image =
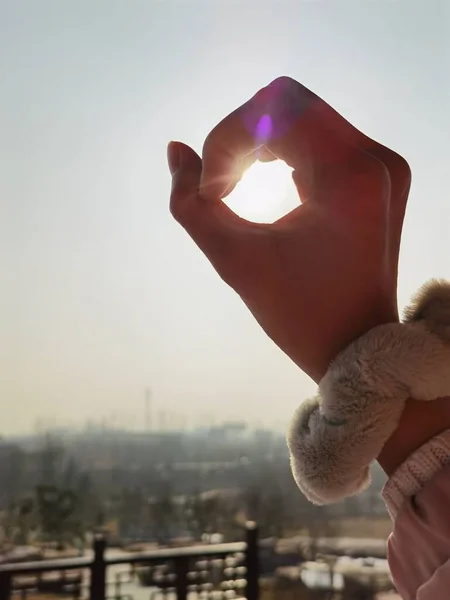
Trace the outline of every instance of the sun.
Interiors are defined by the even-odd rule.
[[[298,195],[292,180],[292,169],[283,162],[278,160],[270,163],[256,162],[248,169],[235,189],[224,201],[233,211],[241,217],[253,222],[266,223],[272,223],[291,211],[299,205]]]

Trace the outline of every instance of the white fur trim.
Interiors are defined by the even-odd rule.
[[[315,504],[328,504],[358,493],[370,484],[369,467],[397,426],[407,399],[430,400],[450,395],[450,283],[434,280],[420,291],[413,304],[405,311],[407,322],[383,325],[375,328],[354,342],[338,355],[319,384],[319,391],[317,397],[303,402],[294,415],[287,438],[294,478],[302,492]]]

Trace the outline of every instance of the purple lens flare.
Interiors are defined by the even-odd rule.
[[[259,120],[256,126],[254,136],[257,148],[256,153],[256,157],[259,158],[260,152],[261,147],[263,146],[270,140],[273,129],[272,119],[270,115],[264,113]]]
[[[251,100],[241,108],[241,116],[246,129],[252,136],[257,147],[267,144],[269,141],[279,139],[288,134],[304,116],[314,99],[314,95],[305,88],[299,84],[293,85],[289,78],[281,78],[262,90]]]
[[[272,119],[270,115],[264,113],[259,120],[256,126],[255,135],[255,140],[258,145],[262,145],[268,141],[269,141],[272,133],[273,128]]]

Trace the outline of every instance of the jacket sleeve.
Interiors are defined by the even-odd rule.
[[[393,475],[387,483],[383,491],[383,496],[390,514],[393,519],[393,531],[388,541],[388,559],[394,583],[403,600],[448,600],[450,596],[450,429],[429,441],[410,456]]]

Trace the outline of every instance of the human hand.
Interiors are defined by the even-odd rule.
[[[205,254],[221,277],[238,293],[269,337],[301,368],[317,382],[321,379],[333,358],[352,341],[377,325],[398,320],[396,293],[398,257],[403,220],[410,184],[410,170],[405,160],[394,152],[363,135],[320,98],[292,79],[283,77],[274,81],[215,127],[205,141],[202,159],[189,147],[176,141],[168,145],[169,164],[172,174],[171,212]],[[258,147],[264,159],[279,158],[294,168],[293,177],[302,202],[301,206],[273,224],[254,224],[238,217],[221,200],[234,186],[245,170],[258,156]]]

